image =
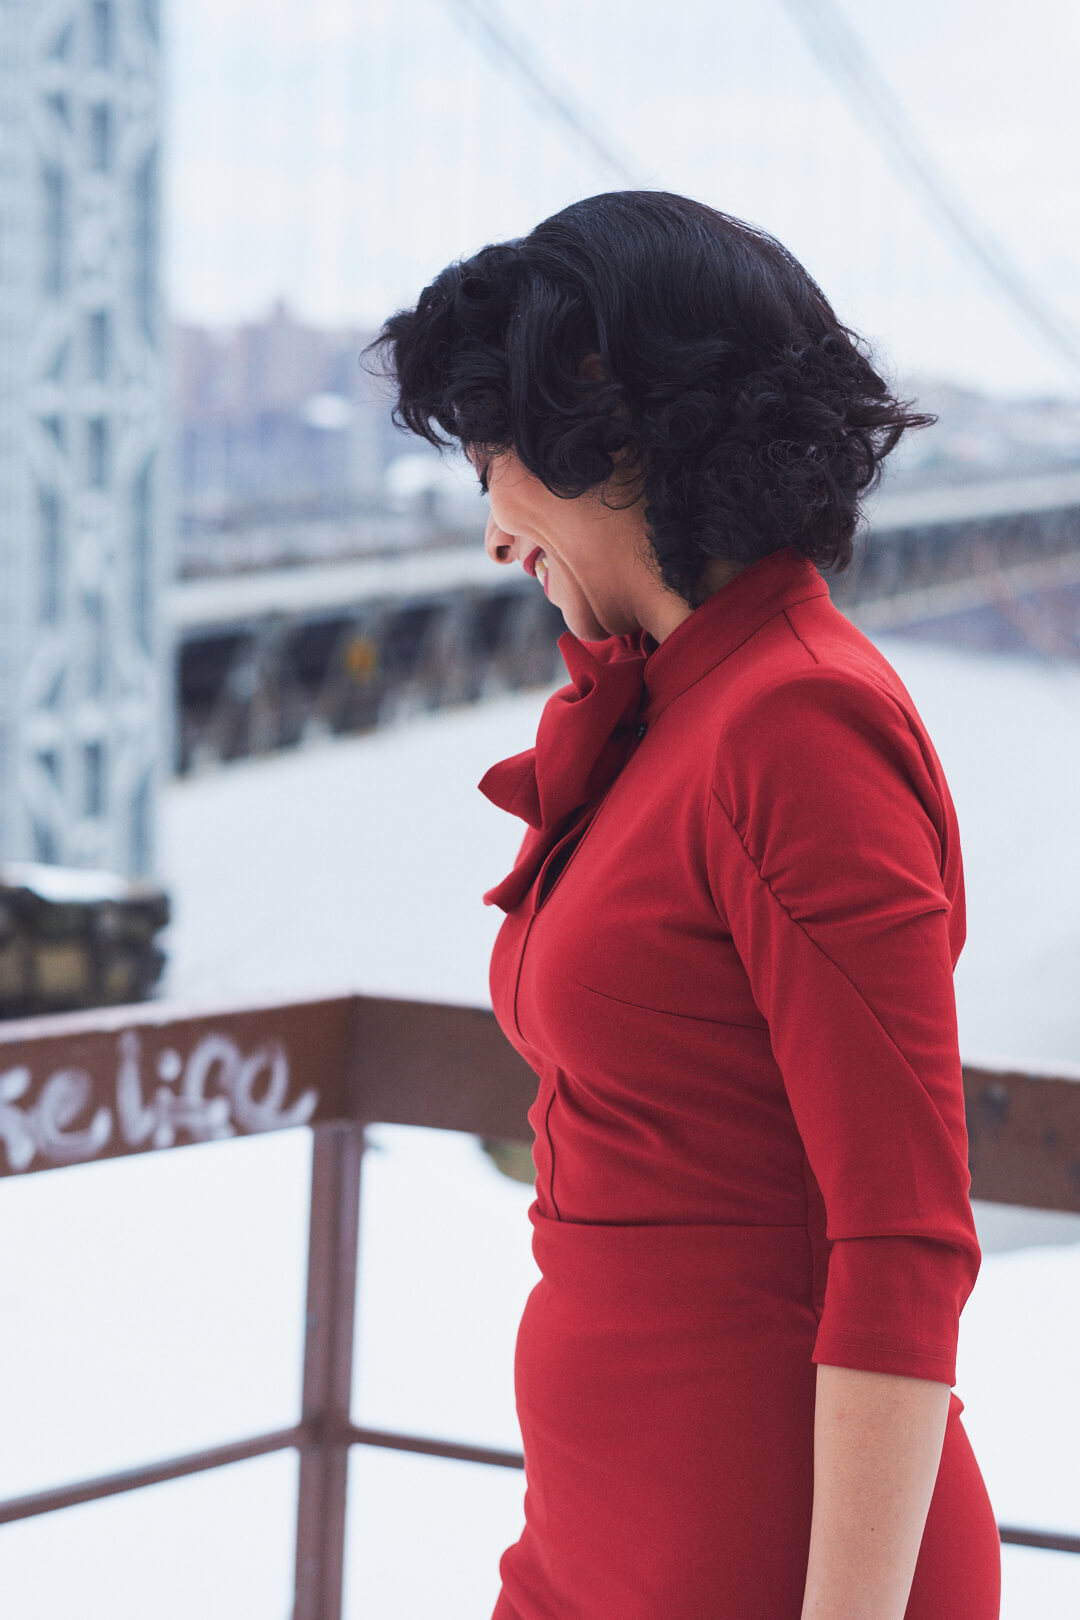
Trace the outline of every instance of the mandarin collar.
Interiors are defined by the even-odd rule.
[[[829,594],[827,583],[811,560],[790,545],[752,562],[697,607],[659,645],[645,632],[640,643],[646,655],[643,671],[642,717],[654,719],[673,701],[715,668],[773,617],[799,602]]]
[[[494,804],[523,819],[528,825],[513,871],[483,897],[509,913],[525,900],[546,859],[577,817],[588,816],[599,804],[652,719],[734,651],[772,617],[798,602],[829,593],[815,565],[790,546],[749,565],[696,609],[659,645],[646,631],[584,643],[567,631],[558,642],[572,680],[549,698],[542,713],[534,747],[492,766],[478,785]]]

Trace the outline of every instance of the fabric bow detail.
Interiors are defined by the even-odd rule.
[[[528,822],[528,827],[512,872],[482,898],[509,913],[524,898],[545,860],[578,811],[597,803],[623,766],[634,734],[633,722],[641,704],[646,653],[641,644],[644,633],[585,643],[567,631],[557,643],[572,681],[550,697],[540,718],[535,747],[493,765],[478,785],[491,802]]]

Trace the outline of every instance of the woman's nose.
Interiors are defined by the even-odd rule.
[[[514,561],[511,538],[499,528],[493,517],[489,515],[485,532],[485,548],[488,555],[495,562],[507,564]]]

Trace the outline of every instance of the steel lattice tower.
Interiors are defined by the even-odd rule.
[[[157,0],[0,0],[0,859],[29,859],[148,875],[153,870],[156,787],[168,740],[167,655],[159,616],[163,582],[162,351],[164,328],[159,296],[159,49]]]

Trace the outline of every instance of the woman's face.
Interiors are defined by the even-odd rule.
[[[644,520],[638,506],[622,510],[607,508],[594,490],[572,500],[555,496],[521,464],[513,451],[492,456],[469,449],[469,457],[481,478],[486,474],[490,509],[484,543],[489,556],[500,565],[521,565],[540,582],[552,602],[560,609],[568,628],[582,641],[600,640],[612,635],[632,633],[642,627],[640,607],[643,590],[653,596],[660,582],[649,568]]]

